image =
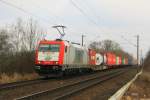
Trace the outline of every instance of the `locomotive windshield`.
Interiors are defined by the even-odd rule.
[[[46,51],[53,52],[59,52],[60,45],[56,44],[42,44],[40,45],[38,50],[44,52],[48,52]]]

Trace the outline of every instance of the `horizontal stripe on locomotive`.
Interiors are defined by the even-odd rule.
[[[37,65],[36,64],[35,69],[44,69],[42,68],[47,69],[55,69],[53,70],[57,69],[61,69],[62,71],[68,69],[78,69],[83,68],[87,69],[85,68],[95,70],[101,70],[106,69],[109,67],[105,65],[77,65],[73,64],[75,65]]]

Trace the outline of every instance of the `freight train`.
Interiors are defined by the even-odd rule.
[[[62,75],[70,73],[78,73],[91,71],[108,69],[121,66],[124,65],[131,65],[133,60],[122,56],[117,56],[111,52],[99,53],[94,50],[88,48],[84,46],[82,46],[78,44],[67,41],[61,40],[59,39],[57,40],[48,41],[50,40],[44,40],[40,41],[38,48],[36,49],[35,64],[35,69],[38,74],[43,76],[56,75]]]

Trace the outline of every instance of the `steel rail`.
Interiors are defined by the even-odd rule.
[[[23,81],[15,82],[3,84],[0,85],[0,91],[3,90],[5,90],[6,88],[6,90],[15,88],[28,85],[42,82],[46,81],[48,80],[44,80],[41,78],[32,80]]]
[[[68,92],[64,92],[64,94],[58,96],[53,99],[54,100],[61,100],[70,96],[76,93],[91,87],[103,82],[113,78],[125,72],[123,71],[121,72],[120,72],[113,74],[109,76],[107,76],[103,78],[100,80],[98,78],[94,80],[92,80],[94,81],[87,84],[88,85],[83,85],[78,88],[74,89],[72,89],[72,90]]]
[[[31,100],[40,98],[42,96],[48,96],[50,100],[58,100],[68,96],[72,95],[72,94],[87,88],[97,84],[103,82],[119,75],[120,74],[121,74],[126,71],[116,71],[114,72],[106,73],[102,75],[97,76],[93,78],[86,79],[81,81],[72,83],[68,85],[61,86],[53,89],[49,89],[44,91],[39,92],[28,95],[18,98],[14,99],[17,100]]]

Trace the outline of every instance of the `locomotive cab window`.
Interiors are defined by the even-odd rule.
[[[61,45],[55,44],[42,44],[40,45],[38,50],[41,51],[46,52],[50,51],[48,52],[59,52],[60,46]]]

